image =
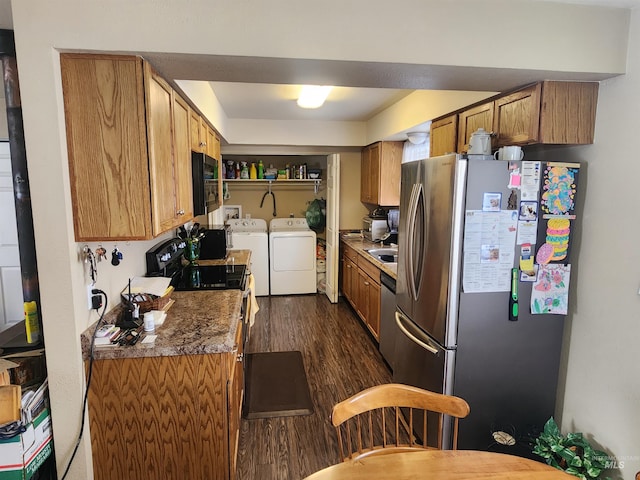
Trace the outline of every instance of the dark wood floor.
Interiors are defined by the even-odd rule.
[[[330,412],[334,404],[365,388],[391,381],[391,375],[378,350],[377,345],[365,330],[353,311],[342,298],[338,304],[331,304],[324,295],[258,297],[260,310],[257,314],[246,352],[287,351],[299,349],[302,353],[314,407],[313,415],[250,420],[242,419],[239,446],[237,476],[238,480],[299,480],[316,471],[338,462],[337,443],[334,430],[330,422]]]

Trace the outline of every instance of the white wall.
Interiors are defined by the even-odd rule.
[[[636,9],[632,16],[628,70],[625,76],[603,82],[600,87],[597,114],[595,145],[576,150],[578,155],[587,161],[586,194],[579,254],[580,260],[572,286],[573,315],[567,329],[566,352],[568,359],[562,423],[562,429],[584,431],[609,452],[625,462],[624,479],[632,479],[640,469],[640,349],[637,342],[640,336],[640,252],[638,241],[640,234],[640,219],[637,181],[640,177],[640,162],[637,154],[638,110],[640,100],[640,10]]]
[[[85,309],[85,266],[77,256],[83,245],[74,242],[58,55],[57,49],[81,49],[130,52],[174,52],[357,61],[537,69],[585,72],[621,72],[625,71],[627,18],[623,10],[496,0],[427,1],[335,0],[303,4],[293,0],[277,0],[265,3],[227,0],[212,2],[102,1],[59,0],[14,0],[13,9],[33,207],[52,406],[54,436],[59,472],[67,464],[79,427],[84,382],[78,335],[94,320]],[[588,202],[586,206],[580,277],[573,284],[577,299],[568,352],[567,384],[563,416],[565,427],[574,424],[620,455],[637,455],[640,450],[636,415],[639,389],[637,371],[638,305],[638,257],[631,244],[640,234],[633,183],[621,180],[638,178],[633,135],[640,125],[635,118],[639,99],[632,81],[638,76],[636,40],[630,77],[607,82],[602,88],[596,146],[578,150],[589,163]],[[102,268],[101,279],[114,302],[123,278],[143,272],[139,259],[124,262],[117,270]],[[87,431],[68,479],[92,478],[89,439]],[[151,242],[131,242],[125,245],[129,258],[141,255]],[[625,478],[632,478],[633,471],[625,469]]]
[[[361,155],[358,153],[344,153],[340,155],[340,189],[339,193],[340,197],[339,205],[339,230],[348,230],[346,229],[358,230],[362,229],[362,217],[368,215],[369,211],[360,201],[360,189]]]

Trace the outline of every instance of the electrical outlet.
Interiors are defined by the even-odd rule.
[[[92,310],[93,309],[92,298],[93,294],[92,291],[94,287],[92,286],[94,285],[87,285],[86,287],[87,301],[87,306],[88,310]]]

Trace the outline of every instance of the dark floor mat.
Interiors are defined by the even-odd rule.
[[[244,409],[243,414],[245,418],[250,419],[302,415],[308,415],[314,412],[301,351],[288,351],[286,352],[268,352],[248,354],[245,356],[246,366],[246,385]]]

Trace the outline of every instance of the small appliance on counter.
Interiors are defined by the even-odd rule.
[[[159,243],[146,252],[147,270],[147,276],[162,276],[171,278],[170,285],[174,287],[176,291],[197,290],[239,289],[245,291],[247,284],[247,269],[246,265],[231,264],[227,265],[189,265],[183,266],[183,254],[186,241],[179,238],[174,238]],[[201,250],[200,259],[203,259]]]
[[[232,247],[231,240],[231,236],[228,225],[213,225],[211,226],[202,226],[199,231],[204,233],[204,235],[200,242],[200,248],[199,259],[203,260],[222,259],[226,258],[229,248]]]
[[[371,212],[368,216],[363,217],[363,227],[362,229],[364,238],[370,241],[374,242],[382,240],[383,236],[388,232],[387,213],[385,209],[381,207],[378,207]]]
[[[398,245],[398,236],[399,214],[399,209],[389,209],[387,217],[388,232],[382,236],[381,240],[385,245],[389,245],[393,243]]]

